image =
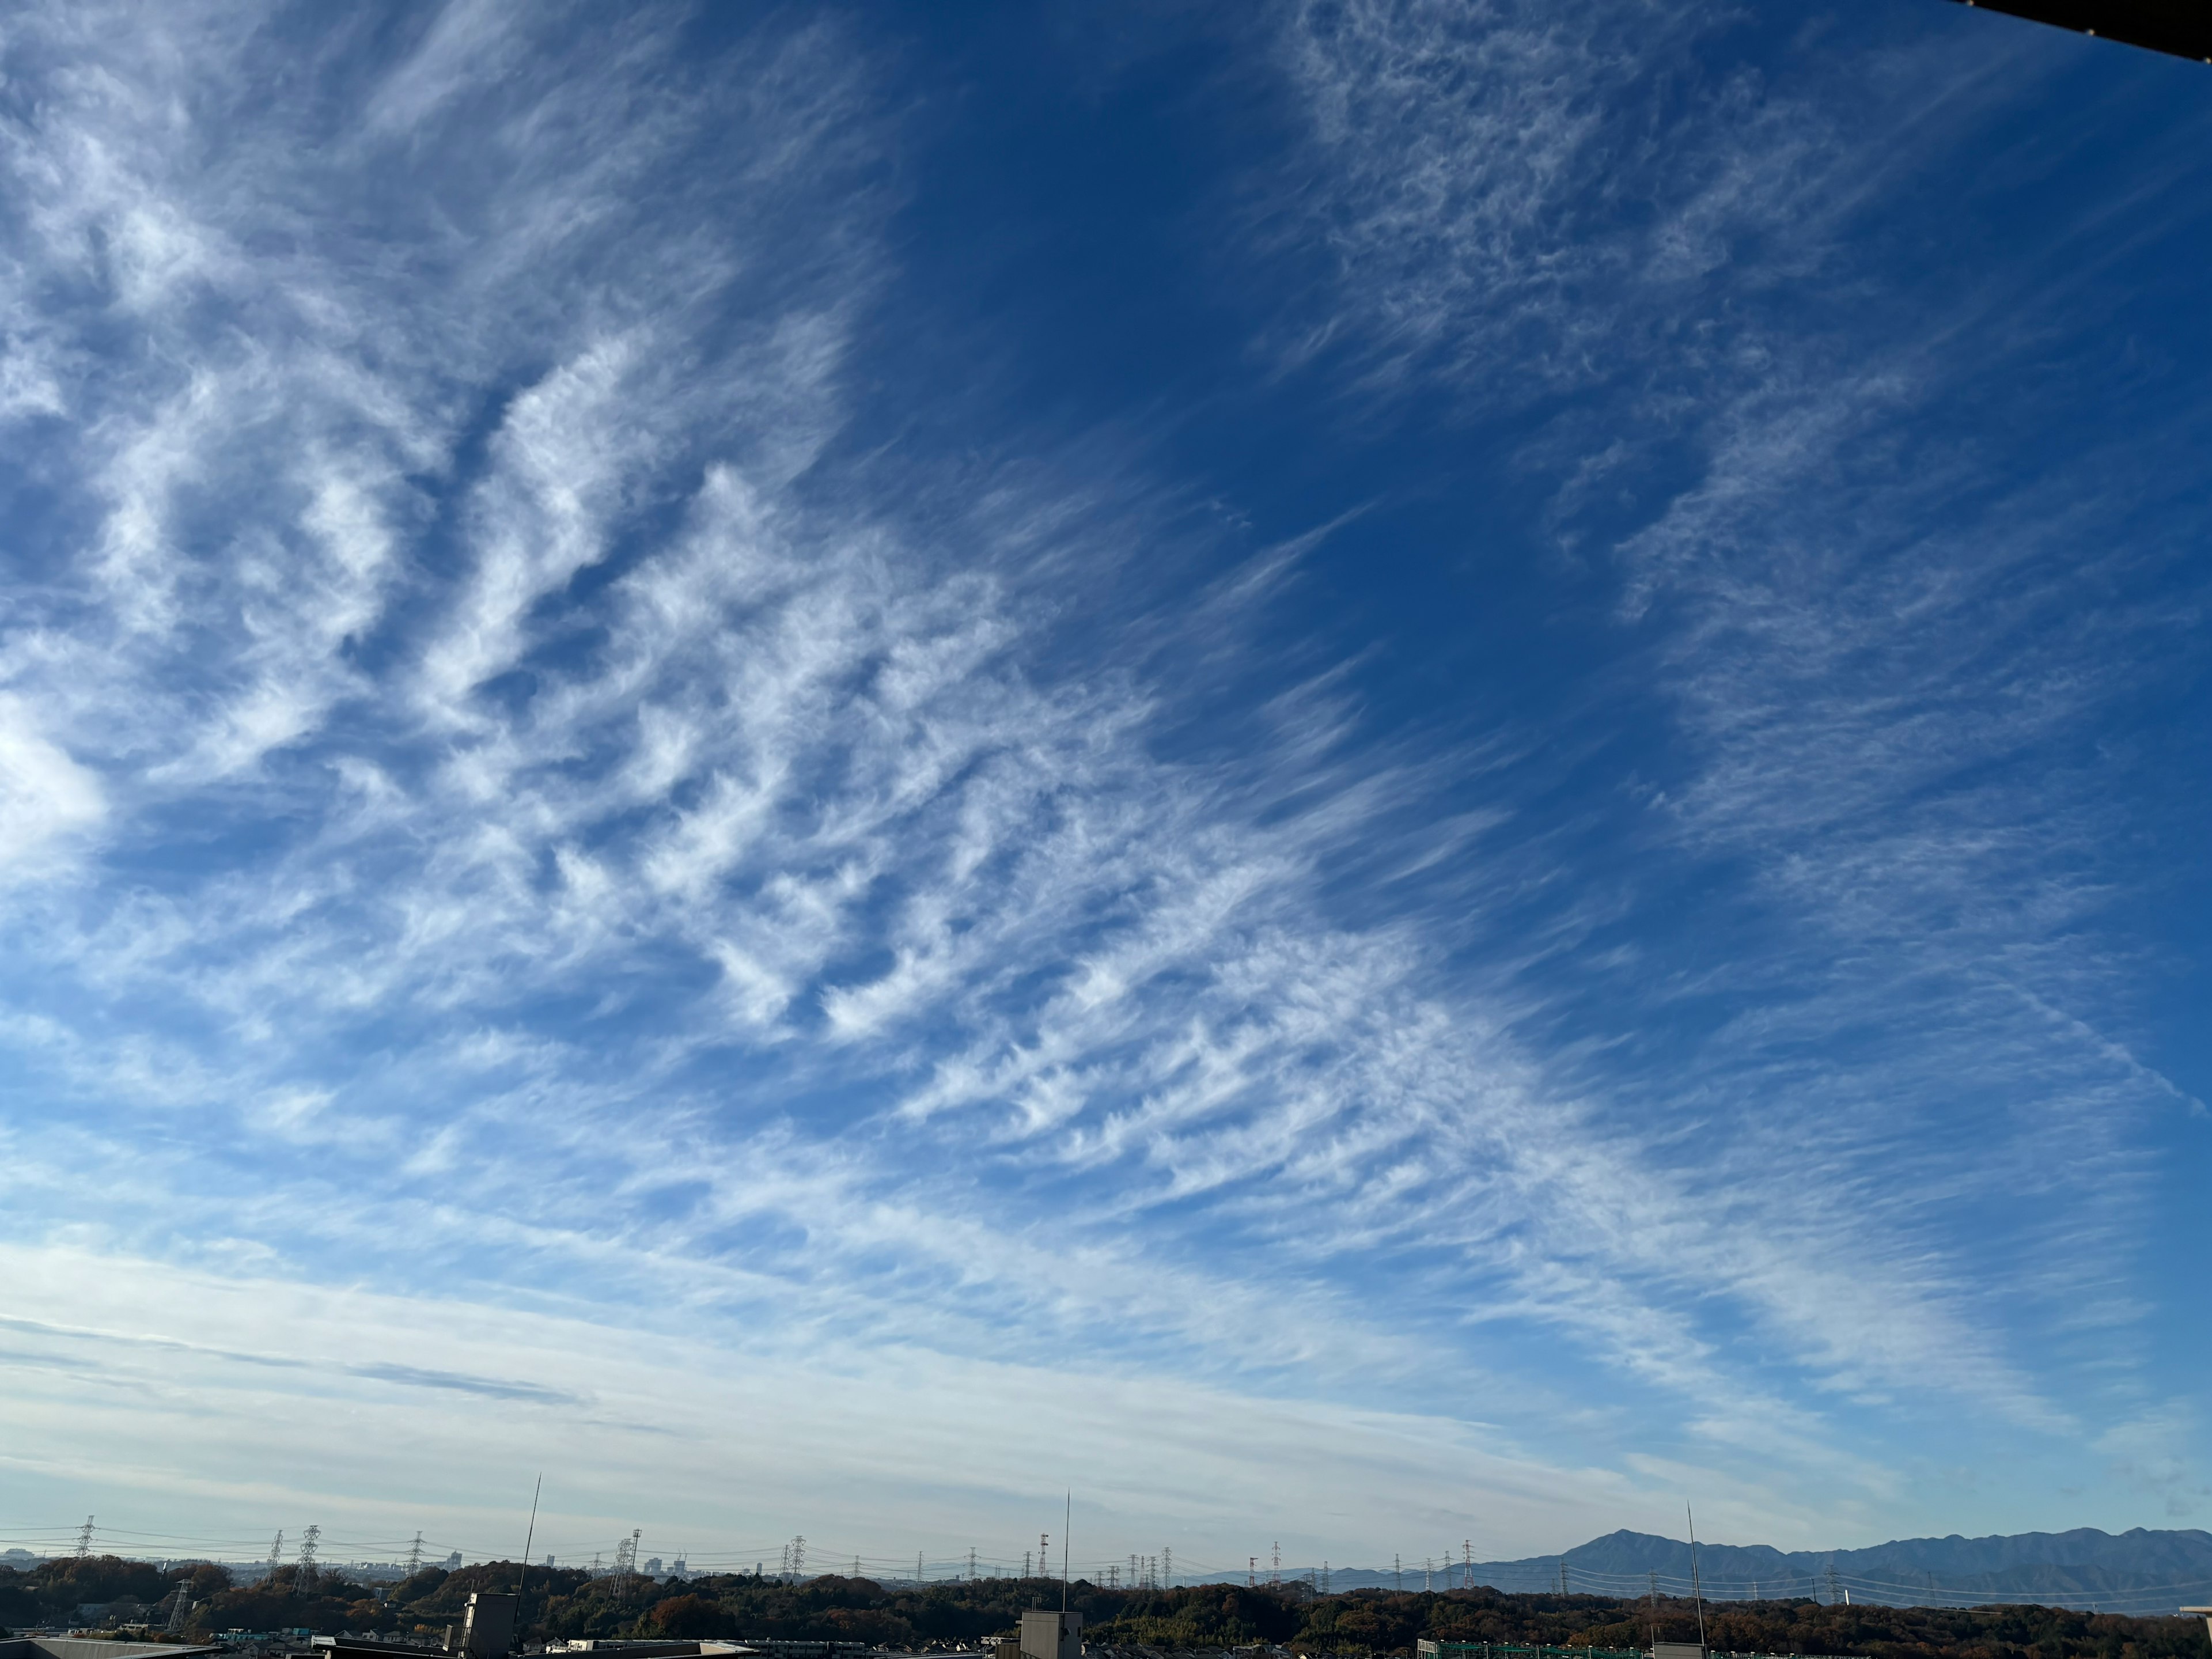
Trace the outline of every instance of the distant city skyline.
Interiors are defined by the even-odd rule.
[[[422,1534],[467,1553],[691,1557],[1018,1560],[1072,1508],[1075,1558],[1234,1571],[1261,1542],[1310,1565],[1431,1551],[1533,1559],[1623,1529],[1814,1551],[1921,1536],[2212,1525],[2203,1263],[2212,1259],[2212,70],[1936,0],[1724,7],[1679,0],[1302,0],[1276,7],[126,4],[27,0],[0,47],[0,1534],[297,1540],[355,1553]]]

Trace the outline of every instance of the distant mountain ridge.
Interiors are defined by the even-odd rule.
[[[1698,1544],[1697,1573],[1706,1597],[1721,1601],[1809,1596],[1891,1605],[1961,1606],[1990,1601],[2029,1601],[2103,1611],[2154,1613],[2212,1601],[2212,1532],[2136,1528],[2117,1535],[2087,1527],[2060,1533],[1897,1540],[1861,1549],[1784,1552],[1768,1546]],[[1443,1589],[1475,1583],[1510,1591],[1559,1589],[1586,1593],[1637,1596],[1656,1585],[1663,1595],[1686,1595],[1691,1587],[1692,1558],[1688,1542],[1625,1529],[1553,1554],[1511,1560],[1443,1563],[1439,1557],[1409,1571],[1334,1570],[1328,1574],[1333,1589],[1373,1586]]]

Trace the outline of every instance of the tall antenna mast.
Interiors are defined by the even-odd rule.
[[[515,1618],[516,1640],[520,1643],[523,1629],[522,1618],[523,1593],[532,1549],[534,1544],[534,1519],[541,1492],[543,1475],[541,1472],[533,1488],[533,1496],[526,1540],[526,1547],[518,1574]]]
[[[1072,1487],[1066,1494],[1063,1535],[1063,1595],[1061,1612],[1064,1615],[1068,1610],[1069,1585],[1071,1574],[1070,1556],[1072,1522]]]
[[[1686,1516],[1688,1520],[1690,1548],[1692,1559],[1693,1598],[1696,1603],[1700,1650],[1705,1648],[1706,1635],[1702,1607],[1701,1585],[1694,1529],[1694,1519],[1690,1504],[1686,1500]]]

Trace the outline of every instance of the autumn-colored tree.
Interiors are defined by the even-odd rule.
[[[656,1633],[673,1638],[702,1638],[734,1634],[734,1618],[718,1601],[695,1593],[663,1599],[653,1607],[649,1620]]]

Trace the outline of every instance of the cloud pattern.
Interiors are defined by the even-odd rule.
[[[2112,455],[2070,453],[2057,392],[1992,423],[2023,350],[1986,291],[1876,268],[1872,227],[1905,213],[1900,137],[1962,153],[2060,71],[2027,46],[2003,88],[1901,15],[1874,45],[1814,54],[1671,6],[1311,5],[1234,46],[1281,139],[1221,183],[1251,285],[1246,373],[1357,447],[1433,419],[1528,498],[1527,559],[1592,602],[1607,655],[1534,714],[1471,692],[1426,727],[1394,721],[1362,676],[1375,641],[1298,622],[1304,586],[1371,531],[1353,520],[1287,541],[1188,526],[1171,442],[1111,462],[1000,419],[879,441],[910,284],[900,237],[932,193],[915,43],[855,16],[532,15],[458,3],[383,26],[284,10],[31,10],[6,40],[8,598],[0,622],[0,1036],[19,1081],[1,1127],[15,1241],[175,1279],[187,1310],[216,1283],[355,1284],[703,1351],[898,1389],[888,1356],[1009,1401],[1060,1370],[1127,1384],[1091,1422],[1093,1460],[1153,1433],[1147,1390],[1197,1413],[1379,1410],[1462,1427],[1450,1455],[1496,1487],[1494,1555],[1706,1482],[1745,1529],[1910,1527],[1939,1445],[2027,1438],[2053,1468],[2157,1408],[2163,1379],[2110,1357],[2151,1310],[2132,1243],[2158,1148],[2203,1112],[2149,1058],[2130,998],[2148,967],[2113,919],[2142,877],[2111,848],[2179,823],[2112,733],[2197,659],[2185,546],[2202,513],[2158,462],[2186,455],[2202,404],[2143,417]],[[453,1345],[343,1364],[355,1382],[595,1413],[569,1378],[496,1376]],[[1119,1510],[1232,1560],[1246,1516]],[[897,1419],[855,1407],[855,1434],[888,1449]],[[1309,1522],[1316,1550],[1389,1547]],[[889,1514],[927,1510],[917,1470]],[[264,1351],[233,1332],[205,1363]]]

